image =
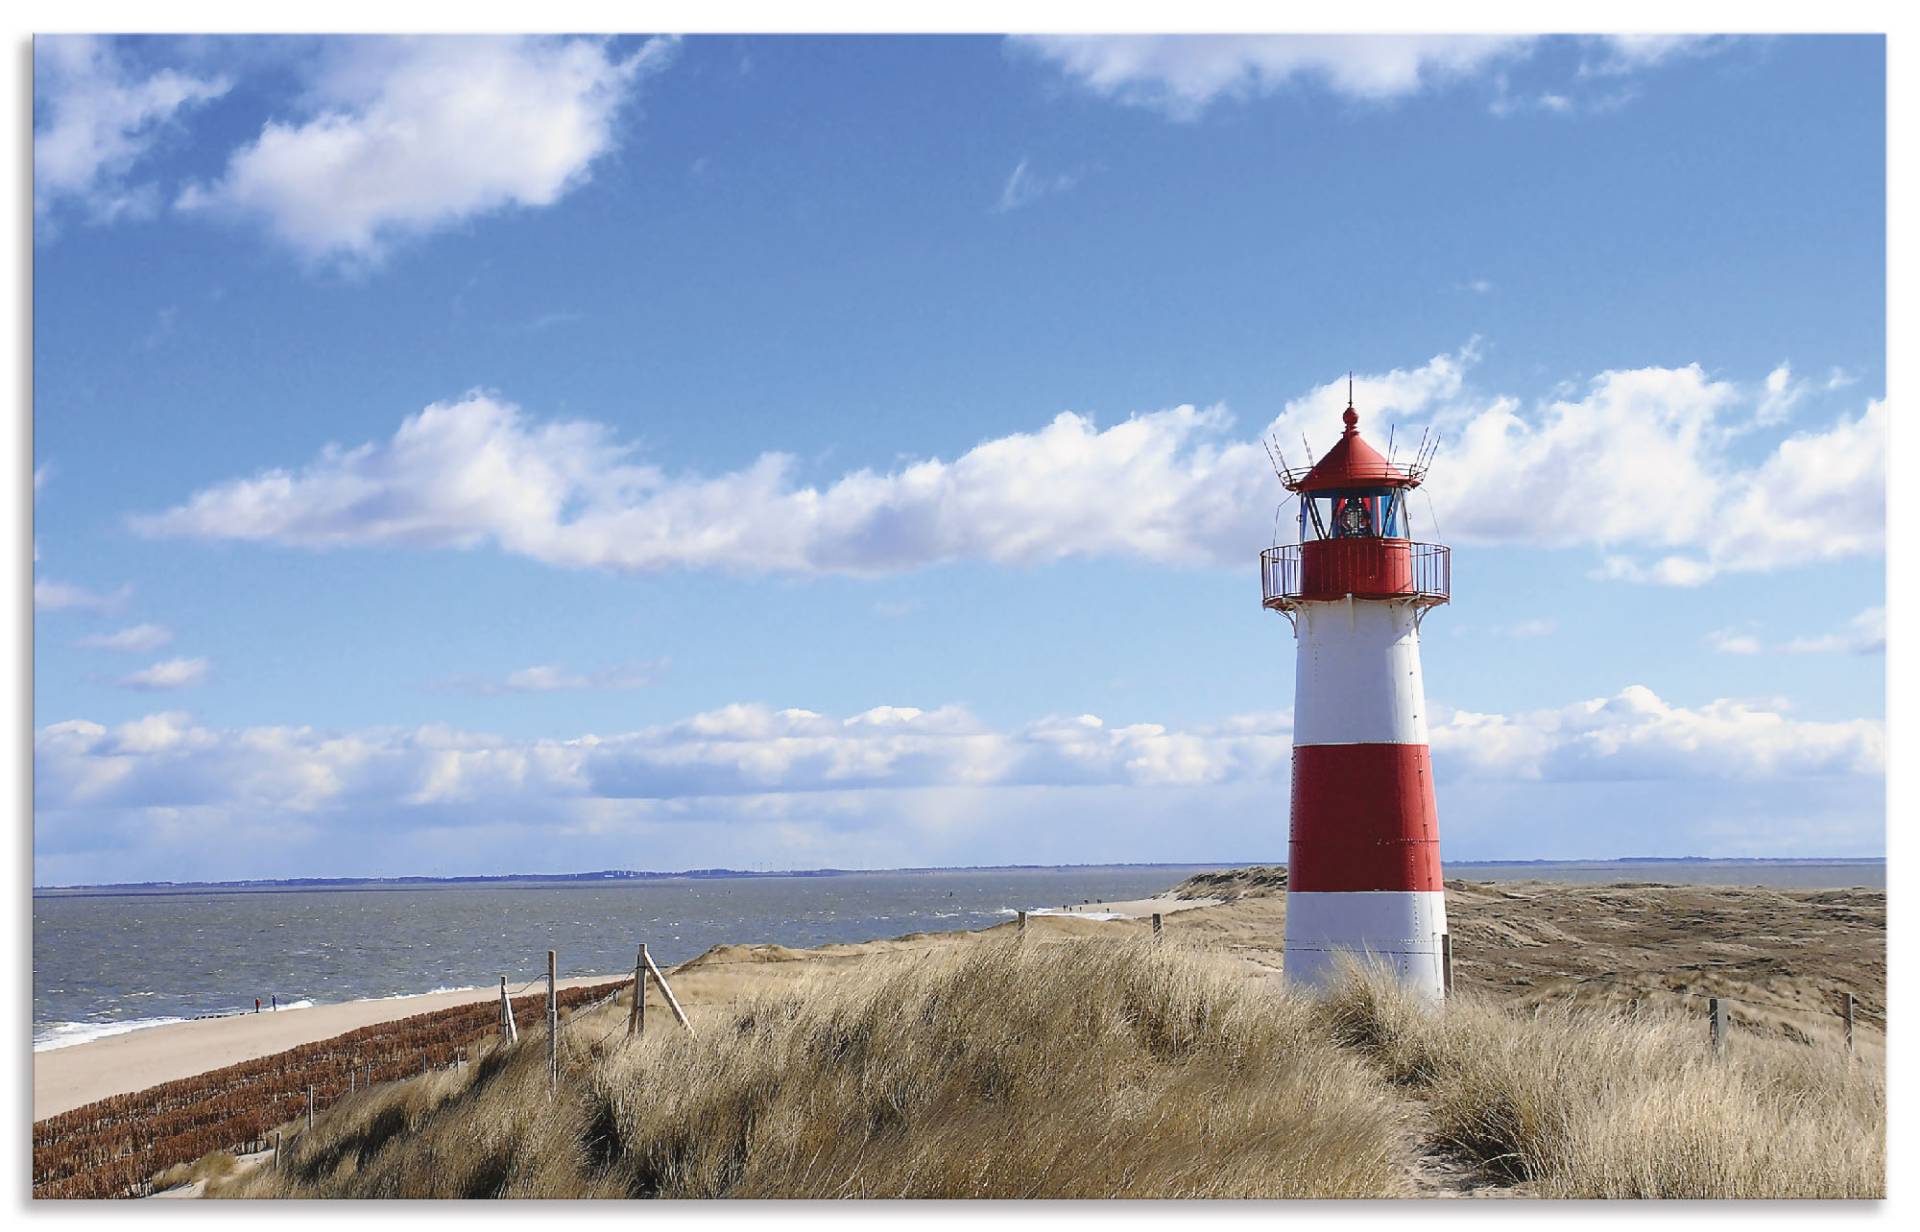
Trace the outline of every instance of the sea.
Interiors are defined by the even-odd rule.
[[[496,985],[503,974],[514,989],[544,978],[546,950],[556,949],[561,977],[630,972],[639,942],[663,965],[678,964],[722,943],[776,943],[797,948],[879,939],[917,932],[979,929],[1003,922],[1017,912],[1149,897],[1219,864],[988,869],[589,881],[216,888],[164,887],[35,890],[33,1046],[37,1052],[197,1017],[251,1012],[256,998],[271,1012],[292,1012],[325,1003]],[[1882,861],[1655,861],[1448,865],[1447,876],[1486,880],[1624,881],[1810,888],[1886,885]]]

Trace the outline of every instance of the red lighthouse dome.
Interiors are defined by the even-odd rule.
[[[1342,417],[1345,427],[1339,441],[1298,480],[1288,485],[1296,492],[1328,491],[1349,488],[1381,487],[1408,489],[1418,486],[1420,479],[1409,475],[1396,467],[1358,434],[1358,413],[1350,403]]]

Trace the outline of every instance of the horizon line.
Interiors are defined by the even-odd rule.
[[[832,866],[775,870],[741,869],[717,866],[672,871],[609,869],[551,873],[407,874],[348,876],[280,876],[191,881],[161,880],[31,886],[31,893],[48,891],[226,888],[289,886],[336,886],[393,883],[452,883],[513,881],[668,880],[679,878],[792,877],[900,873],[977,872],[1121,868],[1206,868],[1223,870],[1254,867],[1285,867],[1287,861],[1153,861],[1066,863],[1029,863],[907,866],[856,868]],[[1442,864],[1463,867],[1600,864],[1742,863],[1818,864],[1825,863],[1886,863],[1885,854],[1866,856],[1632,856],[1525,858],[1458,860],[1442,859]]]

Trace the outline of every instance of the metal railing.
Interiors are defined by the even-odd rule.
[[[1375,575],[1349,577],[1338,565],[1309,580],[1302,549],[1310,545],[1294,544],[1273,547],[1261,553],[1263,606],[1283,611],[1306,599],[1334,599],[1350,594],[1357,598],[1408,598],[1423,606],[1446,603],[1450,598],[1450,548],[1441,545],[1384,539],[1389,561],[1404,549],[1405,569],[1391,568],[1384,580]],[[1305,584],[1311,579],[1314,593],[1309,594]]]

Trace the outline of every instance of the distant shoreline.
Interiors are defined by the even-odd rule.
[[[1279,861],[1237,861],[935,866],[865,869],[829,868],[769,871],[720,868],[673,871],[605,870],[577,873],[520,873],[489,875],[250,879],[196,882],[166,881],[34,886],[34,897],[84,897],[120,895],[431,889],[479,886],[557,887],[667,881],[746,879],[825,878],[871,875],[934,875],[952,873],[1029,872],[1117,869],[1225,869]],[[1885,866],[1886,856],[1785,857],[1634,856],[1628,857],[1478,860],[1445,860],[1446,868],[1515,868],[1536,867],[1596,868],[1648,865]]]

